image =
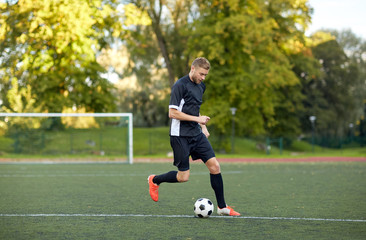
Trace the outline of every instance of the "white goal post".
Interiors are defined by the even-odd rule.
[[[132,164],[133,162],[133,114],[131,113],[8,113],[0,112],[0,117],[124,117],[128,118],[128,154],[127,159],[128,157],[128,163]]]

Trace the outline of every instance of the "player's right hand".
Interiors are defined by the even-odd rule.
[[[201,124],[206,125],[209,120],[210,120],[210,117],[206,116],[199,116],[198,119],[198,123]]]

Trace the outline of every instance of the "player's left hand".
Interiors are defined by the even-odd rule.
[[[206,137],[207,139],[210,135],[210,133],[208,131],[206,126],[204,126],[206,125],[202,126],[202,132]]]

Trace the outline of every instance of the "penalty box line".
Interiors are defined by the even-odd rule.
[[[144,217],[167,218],[194,218],[194,215],[163,215],[141,214],[0,214],[0,217]],[[311,221],[318,221],[339,222],[366,222],[366,219],[337,219],[315,218],[307,218],[285,217],[265,217],[243,216],[210,216],[210,218],[220,218],[243,219],[266,220],[280,220]]]

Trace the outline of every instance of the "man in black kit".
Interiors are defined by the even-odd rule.
[[[210,181],[215,194],[218,206],[217,211],[218,215],[239,216],[241,215],[225,204],[223,181],[219,163],[216,158],[212,147],[208,140],[209,134],[206,125],[210,117],[200,115],[200,107],[202,103],[202,97],[206,87],[203,82],[208,74],[211,65],[207,59],[200,57],[193,61],[189,74],[181,78],[172,86],[171,97],[169,105],[169,116],[172,120],[170,130],[170,141],[174,156],[174,164],[178,169],[178,171],[172,171],[159,175],[151,175],[148,177],[149,191],[151,197],[154,201],[158,202],[158,189],[161,183],[165,182],[172,183],[188,181],[190,173],[189,158],[191,156],[193,160],[201,159],[207,167],[210,173]]]

